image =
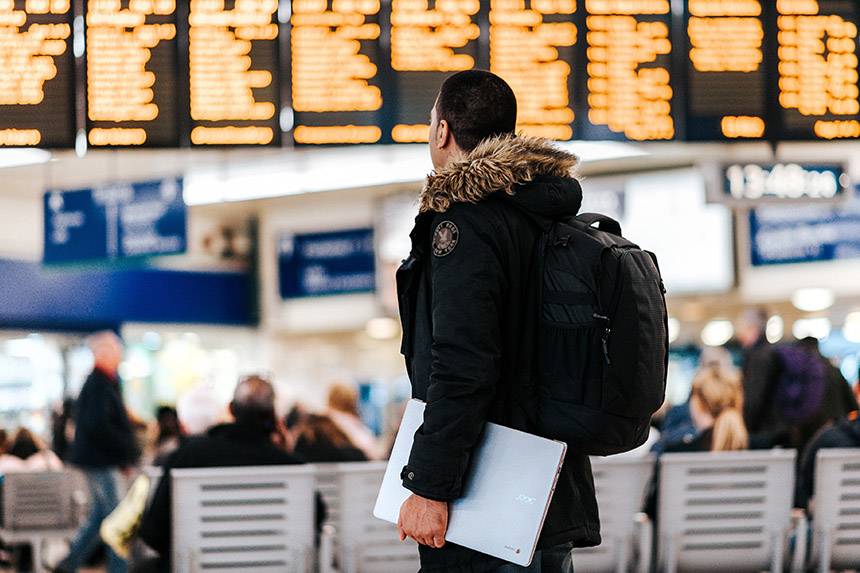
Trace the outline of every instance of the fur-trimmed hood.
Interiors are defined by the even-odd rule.
[[[481,143],[463,159],[448,164],[444,169],[428,176],[420,197],[420,212],[445,213],[453,203],[477,203],[498,192],[504,191],[506,195],[528,209],[544,215],[565,214],[569,211],[577,212],[581,203],[581,189],[572,174],[579,160],[575,155],[559,149],[545,139],[526,136],[505,135],[488,139]],[[531,192],[545,191],[549,196],[539,197]],[[536,184],[539,182],[552,182],[549,186]]]

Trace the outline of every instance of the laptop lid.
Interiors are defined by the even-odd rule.
[[[564,458],[566,448],[564,444],[494,424],[488,423],[473,455],[462,498],[450,504],[449,525],[445,540],[523,566],[531,563]],[[374,510],[374,517],[397,524],[401,505],[412,493],[402,486],[400,473],[408,461],[415,433],[423,422],[424,402],[412,399],[407,406],[392,452]]]

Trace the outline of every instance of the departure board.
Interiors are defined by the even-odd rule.
[[[190,140],[192,145],[267,145],[280,143],[279,99],[279,28],[276,18],[279,0],[190,0],[188,18],[188,57]]]
[[[511,86],[518,99],[518,130],[528,134],[568,141],[573,135],[573,124],[575,117],[573,106],[573,84],[575,80],[574,49],[578,39],[578,28],[572,17],[577,11],[576,0],[530,0],[529,7],[524,0],[490,0],[490,70],[505,79]]]
[[[777,7],[778,77],[777,87],[781,130],[780,139],[832,139],[860,137],[860,90],[858,80],[858,56],[860,52],[858,41],[858,22],[860,18],[860,3],[854,0],[778,0]]]
[[[86,23],[87,137],[90,146],[145,146],[174,147],[179,145],[178,53],[176,0],[152,0],[144,3],[131,0],[89,0],[85,3]]]
[[[673,97],[672,78],[671,9],[670,0],[585,0],[587,33],[585,42],[580,42],[587,62],[586,75],[578,80],[585,83],[587,96],[587,118],[583,121],[579,138],[593,139],[666,140],[674,138],[676,132],[672,106]]]
[[[294,111],[294,141],[298,144],[325,144],[374,143],[380,141],[382,134],[379,122],[383,101],[379,75],[380,51],[379,0],[292,0],[290,46],[292,107]]]
[[[480,0],[392,0],[390,23],[390,63],[395,83],[396,101],[390,102],[395,108],[392,113],[394,117],[391,139],[396,142],[422,142],[428,139],[428,118],[440,85],[450,73],[476,68],[478,59],[480,27],[476,17],[481,9]]]
[[[686,139],[703,141],[762,138],[766,132],[768,71],[765,64],[765,25],[762,0],[734,0],[730,2],[719,0],[687,0],[685,13],[686,51],[684,55],[687,77],[684,105],[686,112]]]
[[[76,128],[75,121],[74,56],[72,48],[72,26],[73,14],[70,0],[0,0],[0,146],[61,148],[74,146]]]

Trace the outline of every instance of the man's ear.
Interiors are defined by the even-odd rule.
[[[448,146],[450,142],[451,138],[451,134],[450,130],[449,125],[446,120],[440,120],[438,123],[435,135],[436,139],[435,143],[438,148],[442,149]]]

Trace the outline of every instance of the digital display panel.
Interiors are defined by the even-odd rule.
[[[86,27],[87,140],[90,146],[141,146],[174,147],[179,145],[178,53],[176,0],[153,0],[149,2],[88,0],[85,5]]]
[[[860,52],[858,41],[858,22],[860,18],[860,4],[854,0],[780,0],[777,4],[778,81],[777,85],[781,130],[780,139],[835,139],[860,137],[860,95],[858,79],[858,56]]]
[[[490,70],[503,78],[510,84],[518,99],[518,130],[528,134],[562,140],[569,140],[574,134],[573,84],[575,80],[574,49],[579,37],[578,25],[573,21],[577,10],[576,0],[531,0],[528,6],[524,0],[490,0]]]
[[[676,132],[673,110],[671,20],[671,0],[585,0],[586,16],[586,42],[579,42],[584,50],[587,66],[585,77],[578,80],[586,83],[587,101],[587,117],[581,122],[580,138],[594,139],[665,140],[674,139]]]
[[[267,145],[280,143],[279,100],[279,28],[276,18],[279,0],[190,0],[188,18],[188,55],[190,139],[192,145]]]
[[[395,90],[398,96],[394,102],[387,102],[393,108],[394,123],[390,138],[396,142],[426,142],[428,137],[428,118],[440,85],[452,73],[475,68],[479,58],[480,27],[477,16],[481,8],[481,0],[393,0],[391,4],[390,35],[390,66],[394,73]]]
[[[687,74],[686,93],[684,104],[686,112],[686,139],[704,141],[761,138],[765,136],[767,117],[767,70],[765,62],[765,21],[762,0],[735,0],[729,3],[718,0],[687,0],[685,14],[685,35],[687,42],[684,56]]]
[[[379,75],[380,51],[379,0],[328,1],[324,0],[293,0],[290,24],[291,95],[295,126],[292,137],[297,144],[377,143],[382,137],[378,113],[383,104]]]
[[[74,146],[76,132],[75,119],[74,56],[72,48],[72,8],[70,0],[7,0],[0,3],[0,147],[31,147],[66,148]]]

